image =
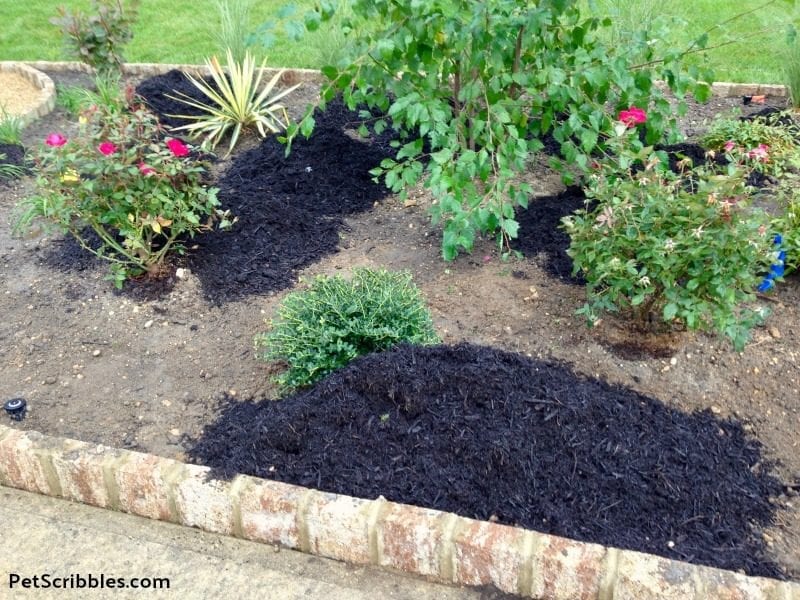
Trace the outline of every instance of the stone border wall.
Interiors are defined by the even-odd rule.
[[[210,74],[208,67],[204,65],[153,63],[125,63],[122,70],[124,74],[129,75],[146,77],[163,74],[174,69],[188,72],[194,75],[206,76]],[[281,82],[288,85],[300,82],[313,82],[320,83],[325,80],[320,71],[311,69],[285,68],[275,68],[269,67],[262,70],[265,77],[272,77],[275,73],[283,71]],[[92,69],[83,63],[74,62],[27,61],[22,64],[36,69],[53,72],[78,72],[92,75]]]
[[[51,78],[44,73],[24,63],[9,61],[0,61],[0,72],[12,72],[18,74],[24,78],[40,91],[39,97],[36,104],[19,117],[27,124],[36,119],[44,116],[54,109],[56,100],[56,92],[54,84]]]
[[[731,97],[751,95],[766,95],[780,97],[785,97],[789,94],[783,85],[717,82],[712,85],[712,91],[714,95],[722,97]],[[202,65],[150,63],[125,63],[122,71],[127,74],[141,76],[151,76],[165,73],[173,69],[183,70],[193,74],[208,75],[208,68]],[[264,70],[268,76],[282,70],[286,73],[282,79],[285,83],[305,81],[321,83],[325,80],[320,71],[312,69],[304,69],[288,68],[284,69],[268,68]],[[23,63],[36,69],[57,72],[63,72],[76,71],[86,73],[91,73],[91,69],[85,64],[78,62],[27,61]]]
[[[0,425],[0,484],[11,487],[268,544],[272,544],[346,562],[382,566],[444,582],[474,586],[493,585],[503,591],[537,599],[568,600],[714,599],[719,600],[800,600],[800,584],[748,576],[709,567],[693,565],[646,554],[575,541],[509,526],[463,518],[454,514],[389,502],[382,498],[366,500],[240,475],[228,482],[208,479],[210,469],[156,456],[40,434]]]

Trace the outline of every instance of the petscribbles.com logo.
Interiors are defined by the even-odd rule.
[[[17,573],[10,573],[8,577],[8,585],[10,589],[157,589],[170,589],[170,582],[168,578],[150,577],[134,578],[114,577],[103,574],[93,575],[70,574],[69,576],[55,576],[48,573],[31,576],[24,576]]]

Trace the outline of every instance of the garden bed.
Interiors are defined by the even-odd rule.
[[[417,188],[405,203],[372,181],[366,170],[389,152],[385,140],[359,141],[350,115],[339,109],[329,113],[309,142],[298,141],[287,160],[277,143],[249,141],[232,159],[215,166],[224,206],[240,218],[233,230],[197,237],[187,256],[173,263],[168,277],[156,283],[132,281],[119,293],[105,279],[106,265],[83,253],[73,241],[43,236],[12,237],[7,226],[0,229],[0,312],[0,355],[7,366],[0,378],[0,396],[27,398],[31,410],[19,427],[182,459],[204,432],[226,431],[218,416],[236,413],[229,405],[275,399],[278,391],[268,382],[272,367],[255,359],[252,338],[300,276],[345,272],[357,265],[411,271],[431,307],[437,329],[446,344],[468,342],[516,353],[520,368],[547,365],[559,378],[563,401],[575,413],[580,385],[596,386],[582,398],[600,407],[610,390],[637,399],[672,422],[717,424],[747,457],[737,464],[743,477],[761,454],[781,482],[763,483],[776,511],[774,522],[750,531],[745,523],[731,543],[760,561],[760,566],[733,561],[720,565],[759,574],[800,576],[800,501],[795,494],[800,476],[800,371],[796,362],[800,348],[800,284],[792,277],[764,301],[774,312],[741,355],[726,340],[690,334],[644,338],[631,334],[614,318],[589,331],[574,311],[585,301],[583,288],[570,279],[565,235],[555,229],[559,218],[581,204],[580,194],[561,188],[559,177],[541,166],[532,167],[531,180],[539,197],[521,219],[519,248],[527,258],[502,262],[492,241],[481,241],[473,254],[445,264],[440,258],[440,230],[428,220],[429,194]],[[564,516],[565,534],[581,537],[581,528],[620,532],[620,537],[583,538],[622,546],[631,523],[582,515],[590,524]],[[670,536],[638,547],[683,560],[701,560],[676,523]],[[70,132],[65,113],[59,109],[25,130],[29,147],[53,131]],[[704,120],[737,104],[736,99],[720,100],[691,110],[683,128],[692,136],[702,130]],[[641,426],[641,448],[672,449],[665,427],[636,418],[628,424]],[[449,503],[442,507],[463,514],[535,527],[531,518]],[[8,224],[15,202],[31,191],[30,180],[0,187],[0,213]],[[563,472],[563,486],[550,501],[554,511],[563,509],[557,498],[579,497],[576,477]],[[426,389],[428,375],[413,372],[412,389]],[[607,420],[624,437],[623,413]],[[697,507],[690,520],[708,508],[698,487]],[[317,391],[331,395],[344,373]],[[402,472],[407,475],[427,476],[419,464]],[[397,501],[423,502],[417,497],[391,497]],[[301,105],[314,94],[308,88],[299,98]],[[698,531],[700,517],[684,525]],[[625,505],[628,516],[645,510]],[[476,460],[463,461],[462,469],[473,468]],[[222,442],[205,437],[209,449]],[[612,504],[598,497],[596,508]],[[298,483],[316,483],[302,474]],[[481,429],[485,414],[473,426]]]

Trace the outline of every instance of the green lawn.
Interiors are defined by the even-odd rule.
[[[212,0],[141,0],[140,14],[134,29],[134,38],[124,54],[129,62],[159,62],[200,64],[212,53],[220,53],[214,42],[214,29],[218,19],[217,8]],[[90,6],[89,0],[26,0],[18,2],[1,0],[3,25],[0,29],[0,60],[65,60],[61,35],[57,28],[48,22],[55,14],[57,5],[84,9]],[[307,36],[302,42],[284,41],[272,48],[267,55],[269,65],[317,68],[329,62],[343,39],[339,32],[328,28]],[[253,12],[253,29],[288,2],[283,0],[256,0]],[[313,4],[312,0],[295,0],[300,15]]]
[[[218,51],[213,41],[213,32],[218,16],[212,0],[142,0],[139,20],[135,28],[135,37],[127,52],[127,59],[133,62],[161,62],[202,63],[205,56]],[[788,4],[783,3],[750,15],[728,26],[729,30],[740,36],[752,31],[767,30],[759,36],[710,52],[708,58],[719,80],[765,82],[782,82],[781,56],[785,48],[784,30],[780,24],[787,19]],[[47,20],[55,14],[55,6],[62,4],[72,7],[87,7],[90,0],[27,0],[16,2],[1,0],[3,4],[3,26],[0,30],[0,60],[63,60],[60,34]],[[632,6],[653,7],[688,20],[689,27],[673,27],[674,43],[684,44],[694,36],[731,16],[763,4],[758,0],[603,0],[596,0],[602,4],[616,6],[625,14],[632,14]],[[335,27],[330,27],[307,37],[301,42],[283,42],[269,51],[268,62],[274,66],[319,67],[331,61],[343,39]],[[287,0],[255,0],[254,26],[284,5]],[[301,11],[312,4],[313,0],[295,0]],[[718,35],[712,35],[711,43],[722,41]]]

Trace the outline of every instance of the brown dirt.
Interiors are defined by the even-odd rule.
[[[105,277],[106,267],[90,261],[71,271],[56,271],[47,259],[63,243],[59,237],[13,237],[9,228],[15,203],[30,191],[30,181],[22,180],[0,190],[0,315],[0,399],[22,396],[29,401],[30,413],[17,427],[181,458],[185,435],[196,436],[217,416],[216,402],[227,394],[248,399],[275,397],[269,366],[254,358],[252,335],[262,330],[284,292],[215,305],[207,301],[193,272],[175,281],[171,291],[155,301],[115,292]],[[486,344],[534,357],[560,359],[579,372],[625,386],[684,410],[711,409],[716,415],[737,417],[764,444],[767,458],[779,461],[777,473],[786,481],[800,480],[800,366],[800,279],[791,277],[763,302],[773,311],[765,327],[754,331],[752,342],[740,354],[724,339],[686,333],[670,339],[641,339],[611,317],[592,330],[574,312],[584,301],[583,289],[548,275],[536,257],[502,262],[492,241],[479,242],[473,254],[445,264],[440,257],[440,229],[431,225],[426,212],[432,198],[419,188],[404,203],[394,196],[376,205],[372,211],[347,219],[349,230],[340,235],[340,251],[305,269],[302,275],[331,274],[364,265],[410,270],[428,301],[442,341]],[[779,559],[800,577],[800,499],[790,490],[780,498],[782,524],[765,534]],[[719,99],[692,109],[683,126],[689,135],[697,135],[710,116],[738,105],[735,99]],[[26,130],[29,147],[51,131],[69,129],[60,108]],[[537,166],[532,173],[538,196],[559,192],[559,178]],[[655,358],[637,347],[659,347]]]

